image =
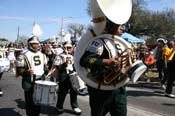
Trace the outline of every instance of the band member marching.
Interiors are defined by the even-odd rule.
[[[34,84],[35,80],[44,80],[45,76],[48,72],[47,66],[47,61],[46,57],[40,50],[40,44],[38,38],[39,37],[33,36],[32,37],[28,39],[28,51],[23,54],[19,55],[16,62],[17,71],[18,75],[21,75],[22,77],[22,87],[24,90],[25,100],[25,104],[26,112],[27,116],[39,116],[40,112],[40,105],[36,105],[33,100]]]
[[[120,1],[116,0],[103,2],[103,0],[90,0],[90,5],[92,17],[93,26],[89,28],[79,41],[75,51],[74,58],[75,66],[76,70],[80,77],[84,80],[88,87],[89,99],[91,111],[91,116],[105,116],[108,112],[112,116],[127,116],[127,97],[125,87],[127,82],[131,81],[136,82],[140,75],[147,69],[143,62],[136,59],[136,56],[130,44],[122,38],[120,36],[123,31],[122,24],[126,23],[131,15],[132,1],[130,0],[124,0]]]
[[[8,45],[7,56],[7,57],[10,61],[10,67],[9,71],[15,72],[15,61],[16,59],[15,54],[15,50],[16,50],[14,45],[15,44],[11,43]]]
[[[54,66],[53,67],[57,68],[58,72],[57,80],[59,81],[58,98],[57,102],[56,107],[59,112],[60,113],[64,112],[63,106],[65,99],[66,96],[70,89],[70,98],[71,106],[74,112],[79,114],[81,113],[81,109],[78,107],[77,98],[77,94],[75,90],[73,88],[70,79],[70,74],[74,72],[75,71],[73,65],[73,58],[72,54],[73,50],[72,45],[69,43],[65,43],[64,46],[64,52],[59,55],[57,55],[53,63]]]
[[[113,90],[107,91],[96,89],[89,86],[88,85],[88,90],[90,98],[91,114],[91,116],[104,116],[108,113],[106,112],[110,112],[111,116],[115,116],[117,115],[122,116],[126,116],[127,110],[127,100],[125,86]],[[110,51],[109,51],[108,47],[104,47],[107,45],[114,45],[114,43],[108,44],[106,44],[112,42],[107,38],[101,38],[93,41],[89,45],[85,52],[80,61],[80,64],[85,67],[90,69],[90,71],[92,78],[103,78],[104,73],[103,70],[105,70],[105,66],[110,66],[114,68],[115,68],[115,64],[117,60],[116,61],[117,57],[116,51],[117,53],[117,49],[115,48],[114,50]],[[107,25],[106,32],[107,33],[113,34],[117,34],[120,27],[120,25],[117,25],[113,23],[110,21],[108,21],[106,25]],[[110,58],[110,54],[116,54],[116,58],[115,56]],[[112,32],[110,31],[115,30]]]

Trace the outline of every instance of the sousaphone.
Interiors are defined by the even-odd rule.
[[[126,23],[129,19],[131,15],[132,9],[132,0],[90,0],[90,7],[92,18],[92,25],[82,37],[78,43],[78,44],[75,51],[74,58],[74,62],[76,70],[78,74],[87,85],[92,87],[95,88],[103,90],[110,90],[121,87],[127,83],[131,80],[135,83],[142,73],[146,70],[146,66],[140,61],[134,62],[130,62],[130,66],[125,68],[126,71],[122,71],[124,76],[126,72],[127,73],[131,76],[125,76],[121,77],[120,79],[115,79],[115,82],[110,82],[110,80],[106,79],[102,82],[100,82],[97,80],[88,77],[88,69],[85,68],[80,65],[80,59],[84,53],[88,45],[92,40],[103,37],[110,38],[115,38],[115,42],[117,42],[120,46],[121,51],[123,51],[123,56],[127,56],[126,53],[127,55],[126,49],[132,49],[131,45],[121,37],[115,36],[108,34],[100,34],[103,32],[106,25],[106,17],[110,20],[116,24],[122,24]],[[137,75],[136,72],[141,72]]]

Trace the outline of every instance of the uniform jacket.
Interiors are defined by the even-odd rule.
[[[16,62],[17,69],[17,73],[22,76],[22,88],[26,91],[28,91],[32,86],[33,88],[34,82],[33,80],[32,80],[28,70],[33,66],[33,70],[35,70],[34,73],[35,73],[33,77],[35,81],[36,77],[36,75],[40,76],[42,80],[43,79],[44,80],[45,75],[48,73],[47,62],[46,56],[42,53],[39,51],[36,53],[32,53],[31,51],[27,51],[27,52],[21,55],[17,58],[17,64]],[[33,58],[33,62],[32,60]],[[30,63],[27,63],[28,62]],[[34,66],[35,65],[37,66]],[[38,66],[40,67],[37,67]]]
[[[60,82],[62,82],[68,78],[70,78],[69,75],[70,74],[74,71],[73,64],[73,56],[70,54],[68,54],[64,52],[60,54],[55,57],[53,64],[57,69],[58,71],[58,75],[57,80]],[[70,59],[70,61],[68,62],[66,62],[66,58],[69,57]]]

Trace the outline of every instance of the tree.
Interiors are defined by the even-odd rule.
[[[76,37],[77,33],[80,37],[83,33],[84,28],[85,30],[85,26],[81,24],[73,23],[72,23],[68,25],[68,32],[75,37]]]
[[[166,39],[171,40],[175,39],[175,10],[171,9],[167,9],[163,11],[151,11],[146,7],[147,5],[147,1],[145,0],[132,0],[133,7],[132,8],[132,13],[130,18],[127,23],[127,27],[129,23],[129,25],[130,29],[128,31],[134,35],[145,35],[149,37],[150,39],[146,42],[150,43],[155,42],[157,38],[162,37]],[[88,1],[87,13],[90,17],[91,15],[90,3]]]
[[[131,27],[130,33],[131,33],[135,35],[146,35],[150,37],[151,39],[147,41],[151,43],[156,41],[157,38],[162,37],[169,40],[174,39],[175,25],[175,11],[172,9],[167,9],[163,11],[154,11],[154,12],[147,9],[146,8],[147,2],[146,4],[145,0],[133,0],[133,11],[130,20],[127,22],[130,23],[132,28]]]
[[[28,37],[26,36],[18,36],[20,37],[16,40],[15,41],[16,44],[19,45],[27,45],[27,43]]]
[[[9,41],[5,38],[0,38],[0,41]]]

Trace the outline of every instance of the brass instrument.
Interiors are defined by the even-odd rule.
[[[122,75],[128,77],[127,73],[126,73],[129,68],[126,67],[130,67],[133,63],[134,62],[136,61],[136,56],[131,48],[128,48],[122,52],[119,56],[116,62],[114,67],[110,67],[108,71],[107,69],[107,75],[104,75],[104,77],[103,82],[106,84],[114,83],[112,82],[115,81],[118,77]]]
[[[74,54],[74,62],[75,68],[78,74],[86,84],[94,88],[96,88],[102,90],[112,90],[121,87],[130,81],[136,82],[137,80],[144,71],[145,73],[146,67],[142,61],[135,61],[136,57],[132,53],[132,48],[130,44],[122,38],[121,37],[109,34],[100,34],[103,32],[106,25],[106,18],[109,18],[108,19],[116,24],[122,24],[126,23],[129,19],[131,15],[132,9],[132,0],[90,0],[90,6],[92,18],[92,24],[93,24],[82,37],[78,43]],[[93,76],[88,68],[85,68],[80,65],[80,60],[86,49],[89,43],[98,38],[108,38],[110,42],[111,41],[114,41],[116,45],[118,45],[120,49],[119,56],[119,62],[116,62],[116,67],[108,67],[106,68],[110,70],[104,71],[104,73],[103,78],[99,79],[95,79],[95,77]]]

